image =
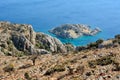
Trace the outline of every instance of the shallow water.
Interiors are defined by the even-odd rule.
[[[62,24],[70,23],[74,23],[74,24],[78,23],[83,24],[87,24],[91,26],[92,28],[96,27],[96,26],[101,28],[102,29],[102,33],[100,33],[94,36],[84,36],[80,38],[72,40],[58,38],[63,42],[70,42],[74,44],[75,45],[84,45],[90,42],[92,42],[100,38],[106,39],[114,37],[115,34],[119,34],[120,32],[120,0],[80,0],[40,0],[18,0],[3,0],[1,1],[0,2],[0,20],[9,21],[16,23],[23,23],[32,24],[35,30],[35,31],[39,31],[43,32],[48,33],[47,31],[52,28],[58,26]]]

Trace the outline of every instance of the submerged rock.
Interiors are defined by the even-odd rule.
[[[65,24],[63,25],[62,25],[51,30],[49,30],[49,32],[54,34],[59,37],[66,38],[77,38],[82,36],[85,35],[91,36],[96,34],[102,31],[98,28],[96,28],[92,30],[90,27],[91,26],[79,24]]]

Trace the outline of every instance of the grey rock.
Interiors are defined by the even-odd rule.
[[[23,35],[19,34],[15,34],[13,35],[12,36],[12,40],[15,46],[18,50],[22,51],[29,50],[27,51],[31,52],[31,47],[34,45]]]
[[[35,41],[39,44],[44,45],[44,48],[47,49],[48,49],[53,52],[66,52],[66,50],[65,46],[60,42],[61,41],[56,38],[54,38],[50,36],[43,33],[37,33],[36,36],[36,40],[38,41]]]
[[[40,53],[41,54],[53,52],[59,52],[66,53],[67,51],[65,47],[62,43],[61,41],[56,38],[50,36],[43,33],[36,33],[33,29],[31,25],[25,24],[18,24],[7,22],[0,22],[0,47],[4,48],[6,53],[10,52],[15,53],[22,52],[26,52],[31,54],[38,53],[38,54]]]
[[[37,49],[33,52],[36,54],[50,54],[50,52],[44,49]]]

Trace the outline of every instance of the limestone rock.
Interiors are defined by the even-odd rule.
[[[0,47],[5,51],[2,53],[7,53],[7,55],[9,51],[11,53],[15,54],[13,53],[18,53],[19,51],[22,52],[26,52],[32,54],[36,53],[40,54],[54,52],[65,52],[67,51],[65,47],[60,40],[57,39],[43,33],[36,33],[33,29],[31,25],[25,24],[18,24],[7,22],[0,22]]]
[[[66,50],[65,46],[60,42],[61,41],[56,38],[54,38],[50,36],[43,33],[37,33],[36,36],[36,41],[38,45],[39,43],[40,47],[47,49],[45,50],[49,50],[53,52],[66,52]]]

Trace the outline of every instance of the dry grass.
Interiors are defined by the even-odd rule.
[[[36,65],[32,65],[32,61],[28,58],[32,56],[20,57],[22,58],[20,58],[8,56],[0,56],[0,80],[25,80],[28,76],[29,75],[29,78],[33,79],[50,80],[57,80],[55,79],[64,80],[81,80],[89,78],[91,80],[98,78],[100,75],[104,75],[100,72],[105,71],[105,75],[112,75],[111,78],[120,73],[120,53],[120,47],[116,47],[114,48],[110,48],[106,49],[106,48],[99,49],[95,49],[87,50],[80,52],[74,54],[74,53],[64,55],[58,54],[54,55],[50,54],[47,54],[39,56],[38,57],[36,60]],[[112,51],[115,56],[109,56],[111,51]],[[8,65],[12,63],[13,67]],[[105,78],[108,80],[110,79]],[[10,72],[11,74],[8,73]],[[91,68],[92,67],[94,68]]]

